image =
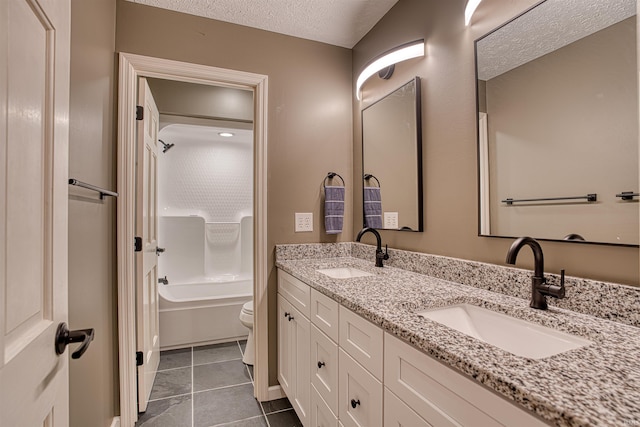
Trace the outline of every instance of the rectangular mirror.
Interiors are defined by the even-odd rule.
[[[504,237],[530,236],[538,239],[575,241],[636,246],[639,242],[638,178],[638,98],[635,0],[546,0],[475,42],[477,83],[480,235]]]
[[[414,79],[373,104],[362,110],[363,184],[363,198],[364,226],[380,229],[387,229],[407,231],[423,231],[422,162],[422,147],[420,79],[416,76]]]

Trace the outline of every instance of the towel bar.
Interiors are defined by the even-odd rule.
[[[572,200],[585,199],[589,202],[597,202],[597,194],[588,194],[585,196],[563,197],[549,198],[523,199],[516,199],[508,198],[500,202],[505,203],[508,205],[519,202],[526,202],[549,201],[555,201]]]
[[[623,200],[634,200],[634,197],[640,196],[640,194],[629,191],[630,192],[622,192],[616,195],[615,197],[621,198]]]
[[[80,187],[95,191],[100,193],[100,199],[103,200],[105,196],[109,196],[118,197],[118,193],[107,190],[72,178],[69,178],[69,185],[79,186]]]
[[[334,172],[329,172],[325,178],[324,180],[324,184],[326,187],[326,183],[327,179],[332,179],[337,176],[342,182],[343,187],[345,184],[344,179],[338,174]]]
[[[373,175],[371,174],[364,174],[363,177],[364,180],[368,180],[373,179],[377,182],[378,187],[381,187],[379,180]]]

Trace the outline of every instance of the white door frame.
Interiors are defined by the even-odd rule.
[[[280,386],[269,388],[268,379],[268,325],[267,284],[268,278],[267,251],[267,98],[268,76],[126,53],[119,53],[119,62],[117,170],[119,196],[117,210],[118,307],[120,406],[122,427],[132,427],[137,419],[135,312],[135,279],[134,245],[135,215],[135,163],[136,131],[135,120],[138,76],[253,90],[254,94],[254,297],[254,334],[255,338],[254,393],[259,401],[270,400],[281,396]]]

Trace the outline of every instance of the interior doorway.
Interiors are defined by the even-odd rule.
[[[188,63],[121,53],[119,59],[118,165],[118,190],[121,196],[118,205],[118,303],[119,337],[120,393],[121,421],[123,426],[132,426],[137,418],[136,361],[135,265],[134,250],[135,235],[136,111],[138,82],[141,77],[247,90],[253,91],[254,109],[254,143],[253,156],[254,160],[253,197],[253,285],[255,356],[254,372],[255,382],[254,394],[258,400],[265,401],[281,397],[281,390],[277,387],[269,388],[268,379],[267,279],[267,231],[266,227],[267,201],[267,163],[266,159],[267,137],[266,119],[267,111],[267,76]]]

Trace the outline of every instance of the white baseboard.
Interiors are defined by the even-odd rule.
[[[275,385],[277,386],[270,386],[268,389],[268,401],[274,400],[286,397],[285,393],[280,385]]]
[[[121,426],[120,417],[118,416],[119,417],[114,417],[112,422],[110,426],[111,427],[119,427]]]

